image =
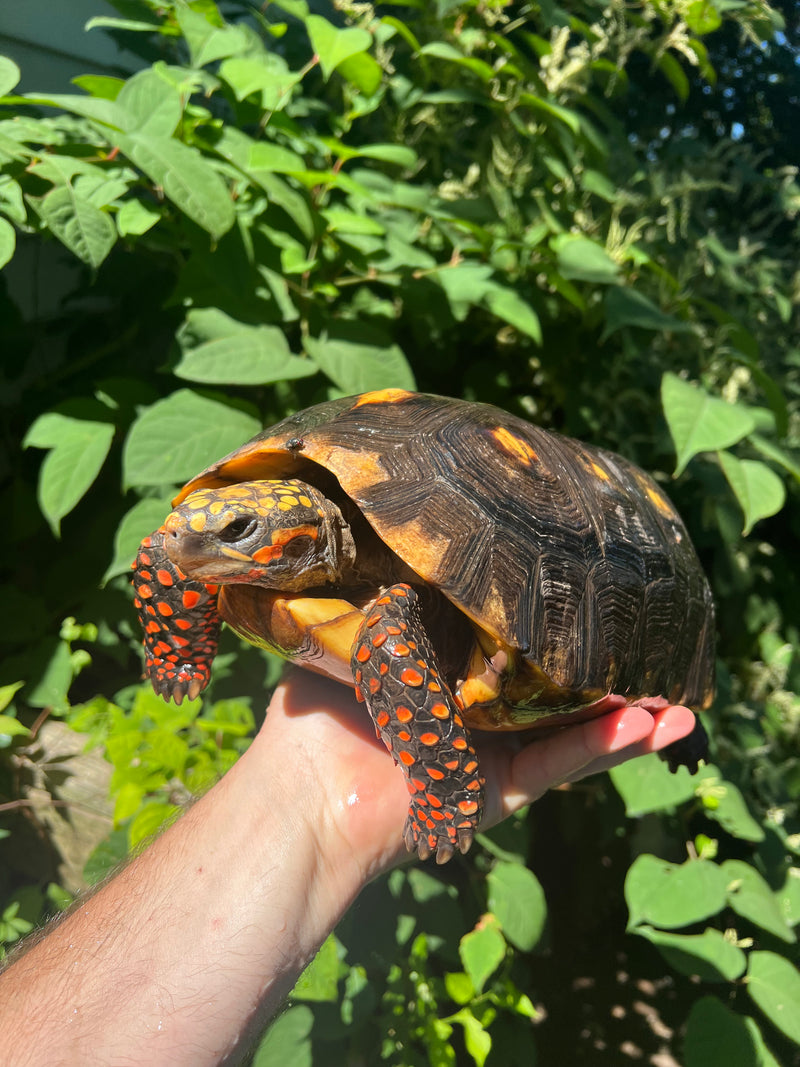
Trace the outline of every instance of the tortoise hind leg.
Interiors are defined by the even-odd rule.
[[[482,815],[484,779],[479,773],[477,757],[451,692],[439,673],[437,660],[422,622],[417,594],[411,586],[399,582],[379,597],[370,608],[353,647],[352,661],[357,697],[367,703],[379,735],[405,774],[411,801],[403,838],[408,848],[423,860],[434,854],[438,863],[447,862],[457,849],[464,854],[469,849]]]
[[[666,746],[659,754],[662,759],[666,761],[671,772],[675,773],[680,766],[685,766],[691,774],[697,773],[700,760],[707,760],[709,755],[708,736],[699,718],[697,718],[694,729],[685,737]]]

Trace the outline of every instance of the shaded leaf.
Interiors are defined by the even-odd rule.
[[[751,413],[745,408],[711,396],[703,390],[671,373],[667,373],[662,378],[661,397],[665,415],[677,454],[675,477],[682,472],[691,458],[699,453],[724,449],[740,440],[755,429],[755,421]]]
[[[498,921],[506,938],[518,948],[528,952],[540,941],[547,915],[547,907],[543,889],[532,871],[520,864],[498,861],[489,873],[487,880],[488,888],[488,906]]]
[[[486,981],[496,970],[504,960],[506,952],[506,943],[496,919],[489,914],[479,920],[475,928],[463,936],[459,943],[459,954],[466,973],[472,981],[476,992],[481,992]]]
[[[0,270],[13,258],[16,246],[16,233],[14,227],[5,219],[0,216]]]
[[[0,56],[0,97],[5,96],[13,90],[19,82],[21,75],[20,69],[16,63],[7,56]]]
[[[684,1042],[684,1067],[709,1067],[713,1064],[724,1064],[728,1067],[780,1067],[779,1063],[768,1050],[758,1027],[751,1017],[735,1014],[715,997],[706,996],[694,1002],[689,1016]]]
[[[795,1043],[800,1044],[800,971],[787,959],[769,951],[755,951],[751,953],[746,987],[750,996],[773,1024]]]
[[[35,204],[37,212],[56,237],[79,258],[93,268],[99,268],[117,241],[117,232],[111,217],[86,199],[79,197],[72,186],[67,184],[57,186]]]
[[[786,922],[778,899],[762,876],[748,863],[738,860],[729,860],[722,864],[722,870],[729,879],[728,902],[736,913],[787,943],[796,943],[796,936]]]
[[[123,452],[123,479],[125,485],[155,486],[182,483],[209,464],[235,449],[261,429],[259,421],[249,414],[189,390],[180,390],[143,411],[131,428]]]
[[[669,810],[693,798],[696,790],[695,780],[685,767],[680,767],[676,773],[671,773],[665,763],[654,753],[631,760],[608,771],[612,782],[623,800],[627,816],[635,818],[653,812]]]
[[[779,476],[763,462],[756,460],[739,460],[729,452],[721,451],[718,455],[721,467],[743,511],[745,521],[743,534],[747,535],[758,520],[774,515],[782,509],[786,498],[785,488]]]
[[[747,965],[747,957],[743,951],[724,937],[720,931],[710,928],[697,935],[687,935],[661,931],[648,926],[637,926],[636,932],[658,947],[669,964],[680,973],[709,982],[733,981],[744,973]]]
[[[601,339],[602,342],[622,327],[631,326],[657,331],[692,332],[691,324],[663,312],[645,296],[636,290],[620,286],[616,286],[607,290],[604,299],[606,314],[606,322]]]
[[[717,914],[726,904],[728,880],[720,867],[708,861],[690,860],[679,866],[646,853],[637,857],[627,873],[625,884],[625,897],[629,910],[629,929],[644,923],[667,929],[682,927]]]
[[[567,279],[585,281],[600,284],[615,284],[619,279],[619,267],[600,245],[582,236],[562,234],[551,239],[551,246],[556,253],[559,272]]]

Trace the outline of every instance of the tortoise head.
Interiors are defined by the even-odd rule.
[[[222,488],[200,489],[188,496],[168,517],[164,525],[166,550],[173,563],[192,579],[208,583],[248,583],[286,591],[297,591],[338,581],[352,565],[355,555],[354,541],[340,509],[314,487],[296,480],[242,482]]]

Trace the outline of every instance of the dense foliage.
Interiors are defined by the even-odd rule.
[[[92,20],[142,58],[130,78],[82,74],[69,95],[15,95],[17,66],[0,58],[0,325],[5,418],[0,467],[4,535],[0,740],[0,944],[13,942],[155,830],[227,768],[246,744],[280,665],[228,637],[205,699],[169,707],[143,687],[126,571],[140,538],[161,522],[176,485],[259,429],[295,409],[328,397],[391,384],[485,400],[624,453],[654,473],[682,510],[714,585],[719,617],[719,696],[707,720],[715,761],[695,776],[670,776],[654,758],[632,762],[605,779],[554,794],[482,839],[469,858],[440,871],[415,865],[371,886],[298,985],[291,1007],[268,1032],[254,1062],[527,1063],[611,1063],[668,1053],[684,1065],[800,1063],[800,977],[795,929],[800,919],[800,599],[792,547],[798,531],[800,400],[798,185],[796,180],[797,14],[756,0],[528,3],[422,0],[382,6],[285,0],[256,10],[204,0],[115,0],[120,18]]]

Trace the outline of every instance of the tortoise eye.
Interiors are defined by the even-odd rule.
[[[234,543],[250,536],[254,533],[257,527],[257,522],[254,518],[243,516],[231,521],[226,527],[219,531],[217,535],[218,539],[226,543]]]

